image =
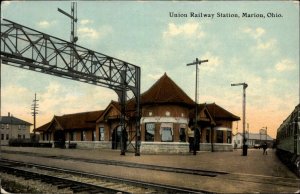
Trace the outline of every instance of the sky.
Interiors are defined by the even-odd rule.
[[[285,118],[290,114],[299,102],[299,3],[291,1],[196,1],[77,1],[77,10],[78,22],[77,27],[78,39],[77,44],[84,47],[128,62],[141,67],[141,92],[146,91],[165,73],[193,99],[195,99],[195,66],[185,66],[198,58],[209,62],[199,65],[199,103],[210,103],[214,102],[242,119],[242,86],[231,87],[232,83],[247,83],[246,96],[246,120],[250,132],[257,133],[262,128],[267,127],[269,135],[275,138],[277,129]],[[51,120],[54,115],[59,115],[105,109],[111,100],[117,100],[117,96],[114,91],[101,87],[34,72],[1,64],[1,89],[2,97],[1,114],[5,116],[9,112],[14,116],[33,123],[33,118],[30,111],[35,92],[39,101],[37,121],[37,127]],[[57,11],[57,7],[70,13],[71,1],[1,1],[1,17],[65,40],[69,41],[71,28],[69,18]],[[242,131],[242,121],[233,123],[233,132]],[[251,15],[261,15],[264,17],[243,17],[244,13]],[[191,17],[191,12],[198,14],[202,13],[202,17]],[[235,15],[239,17],[218,17],[218,15],[229,15]],[[174,17],[175,13],[183,17]],[[209,15],[215,17],[204,17]]]

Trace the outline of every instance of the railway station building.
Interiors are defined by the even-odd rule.
[[[184,153],[189,152],[189,146],[188,139],[192,134],[188,126],[192,127],[195,120],[195,103],[166,73],[145,92],[141,94],[141,121],[140,119],[141,142],[140,153],[158,153],[162,152],[175,153]],[[121,108],[119,103],[115,101],[111,101],[105,110],[91,112],[70,114],[61,116],[54,116],[50,122],[36,129],[41,135],[43,141],[50,142],[63,141],[72,143],[76,143],[78,148],[95,148],[120,149],[121,131],[120,121],[121,113]],[[200,142],[200,150],[213,151],[232,151],[232,122],[241,119],[215,103],[210,104],[199,104],[197,122],[201,129]],[[135,119],[134,114],[135,108],[135,100],[129,100],[126,104],[126,129],[128,136],[128,150],[133,149],[136,134],[135,129]]]

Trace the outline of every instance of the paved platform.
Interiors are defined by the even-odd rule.
[[[268,155],[263,155],[262,150],[257,149],[248,149],[248,156],[241,156],[242,150],[236,150],[232,152],[201,152],[196,155],[157,155],[141,154],[141,156],[134,156],[134,153],[126,153],[126,156],[120,156],[120,151],[112,150],[95,150],[69,149],[47,148],[1,147],[1,150],[18,151],[44,154],[58,156],[60,155],[91,159],[101,159],[114,160],[146,164],[175,167],[227,172],[228,174],[215,177],[210,177],[153,171],[142,169],[137,169],[125,167],[96,164],[74,161],[68,161],[30,156],[8,154],[1,151],[1,158],[13,159],[18,160],[49,165],[71,169],[77,169],[89,172],[104,174],[112,176],[121,176],[121,177],[174,185],[178,185],[193,188],[222,193],[247,193],[251,192],[276,193],[281,192],[294,193],[300,189],[300,180],[282,164],[276,156],[274,150],[269,150]]]

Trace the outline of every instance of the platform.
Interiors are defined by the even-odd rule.
[[[242,150],[236,150],[232,152],[201,152],[196,155],[176,155],[172,154],[156,155],[147,155],[135,156],[134,153],[127,153],[126,156],[120,156],[120,151],[114,150],[103,150],[95,149],[91,150],[75,149],[41,148],[5,147],[1,146],[1,158],[17,160],[30,162],[70,169],[76,169],[84,171],[108,175],[153,182],[199,189],[211,192],[224,193],[247,193],[251,192],[270,193],[276,193],[281,192],[294,193],[300,190],[300,180],[279,161],[275,154],[275,150],[269,150],[267,155],[263,155],[262,150],[256,149],[248,149],[248,156],[242,156]],[[62,160],[39,157],[39,154],[54,156],[67,156],[77,158],[82,158],[100,160],[111,160],[163,166],[183,168],[188,168],[212,171],[225,172],[226,174],[210,177],[167,172],[155,171],[117,166],[83,162],[72,160]],[[28,155],[5,153],[7,151],[13,151],[30,152],[35,154]]]

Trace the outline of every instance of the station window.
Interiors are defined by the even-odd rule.
[[[21,125],[18,125],[18,130],[21,130]]]
[[[227,143],[232,143],[231,140],[232,142],[231,137],[232,139],[231,132],[231,131],[227,131]]]
[[[216,130],[217,134],[216,133],[217,137],[217,143],[223,143],[223,131],[221,130]]]
[[[23,139],[25,139],[25,135],[23,135]]]
[[[9,140],[9,134],[6,134],[6,140]]]
[[[185,128],[180,127],[182,128],[179,129],[179,134],[180,142],[186,142],[186,135]]]
[[[99,127],[99,141],[104,141],[104,127]]]
[[[145,141],[152,141],[152,142],[154,141],[155,129],[155,123],[146,123],[145,126]]]
[[[5,127],[5,125],[3,124],[1,124],[1,129],[4,129]]]
[[[4,134],[1,134],[1,140],[4,140]]]
[[[19,134],[18,135],[18,139],[21,139],[22,136]]]
[[[173,141],[172,130],[170,127],[163,127],[161,130],[161,141],[164,142],[169,142]]]
[[[9,124],[7,124],[6,127],[6,129],[9,129]]]

